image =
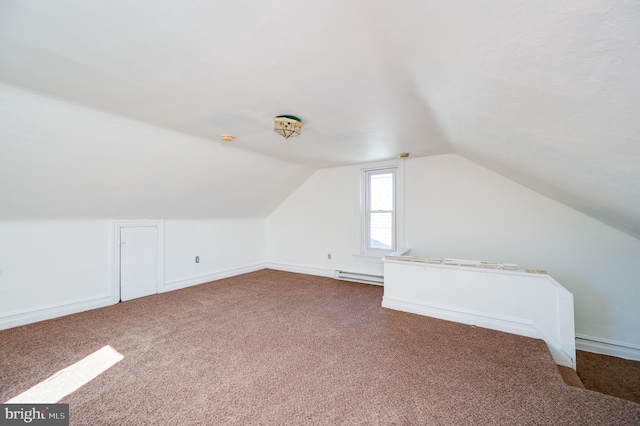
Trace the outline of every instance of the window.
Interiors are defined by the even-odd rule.
[[[402,225],[399,220],[403,216],[398,213],[402,205],[401,174],[400,165],[396,164],[370,168],[362,169],[361,184],[361,240],[360,255],[379,258],[400,248],[402,244]]]

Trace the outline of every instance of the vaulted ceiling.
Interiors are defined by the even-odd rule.
[[[311,169],[393,158],[402,151],[418,156],[455,152],[529,187],[640,238],[640,3],[631,1],[585,0],[521,2],[500,1],[330,0],[319,2],[239,0],[232,1],[110,0],[84,2],[67,0],[3,0],[0,4],[0,81],[221,144],[219,134],[232,132],[237,138],[233,146]],[[280,113],[300,116],[304,124],[302,136],[285,141],[272,131],[272,118]]]

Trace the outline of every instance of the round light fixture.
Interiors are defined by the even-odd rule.
[[[226,142],[230,142],[234,141],[235,137],[235,136],[228,134],[223,134],[220,136],[222,140]]]
[[[399,158],[405,159],[409,157],[410,155],[410,153],[401,153],[399,156]]]

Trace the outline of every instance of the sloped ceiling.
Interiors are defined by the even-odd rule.
[[[220,219],[265,218],[314,171],[310,167],[285,161],[221,143],[217,143],[76,105],[0,83],[0,219],[15,220],[170,219]]]
[[[231,1],[112,0],[83,2],[62,0],[3,0],[0,4],[0,80],[77,103],[219,143],[220,133],[236,134],[235,147],[312,169],[392,158],[402,151],[419,156],[454,152],[640,238],[640,3],[631,1],[439,1],[327,0],[319,2],[239,0]],[[304,121],[303,136],[285,141],[271,131],[273,116],[280,114],[297,114]]]

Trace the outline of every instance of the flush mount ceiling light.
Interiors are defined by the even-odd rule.
[[[235,136],[228,134],[223,134],[220,136],[222,141],[230,142],[234,141],[235,137]]]
[[[280,115],[274,118],[275,126],[274,131],[283,136],[286,140],[290,137],[300,135],[301,131],[302,124],[300,118],[290,115]]]

